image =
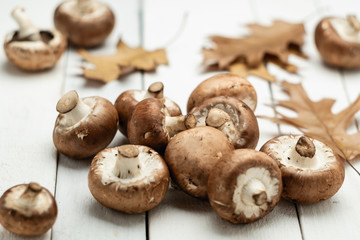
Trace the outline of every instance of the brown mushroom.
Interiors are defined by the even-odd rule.
[[[348,16],[347,19],[335,17],[328,17],[321,20],[317,26],[315,32],[315,42],[318,50],[324,62],[332,66],[351,69],[354,68],[360,68],[360,23],[355,16]]]
[[[67,36],[70,43],[79,47],[93,47],[99,45],[105,41],[105,40],[112,31],[115,23],[115,17],[110,8],[103,3],[90,0],[70,0],[64,2],[57,7],[54,14],[54,23],[57,29]]]
[[[150,210],[159,204],[165,196],[168,189],[170,179],[168,169],[164,160],[160,155],[149,147],[136,145],[124,145],[122,146],[105,149],[97,154],[92,161],[88,178],[88,182],[89,188],[94,198],[104,206],[128,213],[141,213]]]
[[[163,152],[167,144],[172,137],[179,132],[195,126],[195,118],[192,114],[170,117],[172,116],[166,116],[165,111],[164,99],[151,98],[147,98],[137,104],[128,122],[127,129],[128,136],[130,144],[136,144],[145,145],[150,147],[161,153]]]
[[[337,192],[343,183],[345,174],[343,163],[339,160],[330,147],[319,141],[303,136],[286,135],[274,138],[270,140],[262,146],[261,150],[274,159],[279,165],[281,170],[284,187],[282,196],[287,199],[296,202],[306,204],[315,203],[329,198]]]
[[[189,111],[197,119],[196,126],[210,126],[216,128],[224,133],[236,149],[237,148],[255,148],[259,138],[259,130],[257,120],[252,110],[243,102],[234,98],[230,97],[219,96],[205,100],[203,103]]]
[[[148,91],[140,90],[128,90],[119,95],[114,105],[119,115],[119,128],[120,132],[127,136],[127,123],[136,105],[141,101],[147,98],[156,98],[160,99],[163,98],[163,93],[164,85],[160,82],[156,82],[151,84],[147,90]],[[165,116],[177,116],[181,115],[181,110],[179,106],[174,102],[168,98],[166,98],[164,103],[165,107]]]
[[[12,11],[12,15],[19,25],[19,31],[14,31],[6,35],[4,43],[4,50],[9,61],[15,66],[23,70],[32,71],[38,71],[53,67],[59,59],[66,48],[66,40],[60,32],[56,30],[40,30],[33,25],[28,17],[27,17],[23,8],[18,7]]]
[[[172,178],[185,192],[195,197],[203,198],[207,198],[207,184],[209,175],[211,170],[221,157],[226,153],[233,151],[234,147],[222,132],[212,127],[205,126],[203,127],[198,127],[182,131],[171,139],[165,151],[165,160],[169,167]]]
[[[55,125],[53,133],[53,141],[58,151],[70,157],[80,159],[92,156],[107,146],[113,140],[118,128],[118,116],[115,107],[107,99],[100,97],[93,97],[79,98],[78,94],[74,91],[70,91],[61,98],[57,104],[56,109],[59,113]]]
[[[9,231],[15,234],[23,236],[38,236],[43,234],[51,228],[55,222],[57,215],[57,207],[55,199],[47,189],[34,182],[17,185],[7,190],[0,199],[0,224]]]
[[[261,152],[251,149],[238,149],[224,155],[211,171],[208,182],[208,196],[212,207],[221,218],[233,223],[249,223],[257,220],[263,217],[273,210],[280,199],[282,190],[282,184],[281,173],[279,168],[272,158]]]
[[[190,96],[187,105],[187,111],[190,112],[194,107],[199,105],[207,99],[218,96],[224,96],[233,97],[239,100],[241,100],[249,106],[251,110],[255,110],[257,103],[257,97],[256,92],[253,86],[244,78],[234,74],[228,73],[219,74],[205,80],[197,86]]]

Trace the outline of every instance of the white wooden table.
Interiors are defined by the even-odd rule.
[[[356,0],[304,0],[300,1],[278,0],[226,0],[222,1],[208,0],[184,0],[180,1],[158,0],[131,1],[127,0],[106,0],[116,14],[116,26],[111,36],[104,45],[91,51],[95,53],[112,53],[119,37],[132,46],[143,45],[147,50],[166,47],[170,66],[160,66],[155,74],[145,74],[135,73],[105,85],[97,82],[84,79],[79,68],[82,62],[73,48],[69,48],[54,69],[38,73],[22,72],[8,63],[3,50],[0,56],[0,194],[13,185],[37,181],[55,194],[59,211],[58,218],[52,230],[37,239],[133,239],[289,239],[360,239],[360,162],[345,163],[346,173],[345,181],[339,192],[331,199],[309,206],[295,204],[282,200],[270,214],[255,223],[244,225],[233,225],[221,220],[206,202],[191,197],[177,190],[170,190],[165,199],[159,206],[145,214],[128,215],[102,207],[91,195],[87,186],[87,177],[90,160],[81,161],[70,159],[58,153],[52,143],[52,131],[57,114],[55,107],[57,101],[63,93],[75,88],[81,97],[96,95],[105,97],[113,102],[121,92],[130,89],[146,89],[153,81],[162,81],[165,85],[165,94],[177,102],[185,113],[187,99],[193,89],[203,80],[216,73],[203,72],[201,48],[207,44],[209,35],[216,34],[237,37],[245,33],[243,26],[248,23],[270,24],[275,18],[293,22],[304,22],[307,32],[304,51],[311,58],[304,60],[292,56],[290,60],[299,67],[299,75],[291,75],[270,64],[270,71],[279,79],[294,82],[302,82],[310,97],[315,100],[325,97],[335,98],[337,102],[333,110],[338,111],[354,100],[360,92],[360,71],[346,71],[329,68],[322,63],[313,41],[314,28],[321,18],[328,15],[344,16],[348,14],[359,14],[360,2]],[[0,38],[4,39],[5,34],[17,27],[15,21],[10,18],[10,11],[16,6],[24,6],[35,24],[47,28],[53,28],[53,11],[60,1],[50,0],[15,0],[0,2]],[[273,116],[273,110],[265,106],[274,100],[287,98],[279,87],[254,77],[248,77],[258,93],[258,107],[255,114]],[[266,120],[258,119],[261,134],[258,148],[271,137],[286,133],[298,133],[294,128],[277,125]],[[23,239],[9,233],[0,226],[0,239]],[[128,142],[119,132],[111,145],[118,145]],[[356,131],[356,124],[349,131]]]

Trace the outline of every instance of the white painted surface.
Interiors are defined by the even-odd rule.
[[[58,165],[56,151],[52,143],[52,131],[56,116],[55,105],[61,94],[75,88],[81,96],[99,95],[114,102],[119,94],[128,89],[144,89],[154,81],[163,81],[165,85],[165,95],[176,101],[185,113],[188,96],[199,83],[216,73],[203,72],[201,48],[209,43],[207,37],[214,34],[237,37],[245,33],[244,24],[255,22],[269,24],[274,18],[295,22],[305,21],[307,34],[304,49],[309,56],[309,60],[290,57],[291,62],[300,67],[298,75],[291,75],[273,65],[269,66],[271,73],[279,78],[295,82],[302,81],[312,100],[329,97],[338,99],[333,110],[337,112],[355,100],[360,91],[360,71],[341,71],[324,66],[313,43],[313,31],[318,21],[325,15],[345,15],[360,7],[360,3],[350,0],[338,1],[334,0],[324,1],[309,0],[299,1],[274,0],[238,1],[234,0],[218,1],[192,0],[180,1],[152,0],[134,1],[120,0],[116,1],[105,0],[115,12],[117,19],[115,29],[106,43],[99,48],[90,50],[94,53],[111,53],[120,35],[131,46],[139,46],[142,35],[145,48],[150,50],[166,46],[170,65],[159,67],[156,73],[145,74],[145,85],[140,73],[131,74],[119,80],[106,84],[84,79],[79,68],[83,62],[71,47],[54,69],[38,73],[28,73],[20,71],[8,63],[4,54],[0,54],[0,150],[2,154],[0,161],[0,194],[13,185],[35,180],[53,192],[56,185],[56,197],[59,209],[59,215],[52,231],[37,239],[146,239],[146,214],[128,215],[102,207],[91,195],[87,186],[87,176],[90,160],[77,161],[60,155]],[[300,220],[299,224],[294,204],[281,200],[277,207],[267,216],[259,221],[248,225],[232,225],[220,219],[206,202],[191,197],[178,190],[170,190],[163,203],[148,213],[149,239],[302,239],[360,239],[360,207],[359,174],[346,163],[346,175],[344,185],[334,197],[321,203],[308,206],[298,205]],[[0,7],[0,35],[3,39],[6,33],[14,29],[17,25],[10,17],[10,11],[16,6],[23,5],[35,24],[49,28],[53,26],[52,17],[53,11],[60,1],[17,0],[1,2]],[[258,106],[254,114],[272,116],[274,111],[264,104],[271,104],[271,88],[276,99],[286,98],[279,88],[255,77],[248,77],[258,93]],[[277,125],[259,118],[260,136],[257,150],[269,139],[279,134]],[[0,240],[21,238],[9,233],[0,226]],[[125,139],[119,132],[110,146],[126,143]],[[281,126],[281,133],[299,133],[293,127]],[[360,162],[351,163],[359,172]],[[356,126],[352,126],[351,131],[356,131]],[[360,115],[356,118],[360,124]],[[143,15],[143,22],[138,21]]]

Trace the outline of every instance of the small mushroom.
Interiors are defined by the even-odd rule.
[[[115,16],[109,7],[103,3],[90,0],[70,0],[64,2],[57,7],[54,14],[54,23],[57,29],[67,36],[70,43],[79,47],[94,47],[103,43],[108,36],[113,30],[115,22]]]
[[[0,199],[0,224],[9,231],[15,234],[23,236],[38,236],[43,234],[51,228],[55,222],[57,215],[57,204],[52,194],[45,188],[34,182],[17,185],[7,190]]]
[[[4,49],[7,57],[10,62],[17,67],[23,70],[32,71],[38,71],[53,67],[66,49],[66,40],[60,32],[56,30],[40,30],[33,25],[28,17],[27,17],[23,8],[18,7],[12,11],[12,15],[19,25],[19,31],[14,31],[6,35],[4,43]]]
[[[224,155],[220,161],[214,167],[210,174],[208,182],[208,196],[212,207],[221,218],[233,223],[248,223],[253,222],[263,217],[273,210],[280,199],[282,190],[282,184],[281,173],[279,168],[272,158],[261,152],[251,149],[238,149]]]
[[[157,151],[162,153],[170,139],[179,132],[196,126],[195,125],[196,120],[192,114],[176,116],[171,117],[165,114],[166,110],[163,99],[151,98],[147,98],[137,104],[128,122],[127,129],[128,136],[130,144],[137,144],[149,146]]]
[[[343,163],[339,160],[330,147],[319,141],[303,136],[286,135],[271,139],[262,146],[261,150],[274,159],[279,165],[281,170],[284,187],[282,196],[287,199],[296,202],[306,204],[316,203],[329,198],[337,192],[343,183],[345,174]]]
[[[119,95],[114,105],[119,115],[119,128],[120,132],[127,136],[127,123],[136,105],[141,101],[147,98],[156,98],[160,99],[163,98],[163,94],[164,86],[161,82],[155,82],[149,86],[148,91],[140,90],[128,90]],[[179,106],[174,102],[168,98],[166,98],[164,103],[165,107],[165,116],[177,116],[181,115],[181,110]]]
[[[162,201],[166,194],[168,189],[170,179],[168,169],[164,160],[160,155],[149,147],[136,145],[125,145],[106,149],[97,154],[92,161],[88,178],[88,183],[90,191],[96,200],[107,207],[128,213],[141,213],[149,210],[155,207]]]
[[[70,91],[61,98],[57,104],[56,109],[59,113],[55,125],[53,133],[53,140],[58,151],[70,157],[80,159],[89,157],[94,155],[107,146],[113,140],[118,128],[118,116],[115,107],[107,99],[100,97],[93,97],[79,98],[78,94],[74,91]]]
[[[223,155],[233,150],[234,147],[222,132],[214,128],[206,126],[189,129],[181,132],[171,139],[165,151],[165,160],[170,170],[172,178],[185,192],[195,197],[203,198],[207,198],[207,183],[210,172],[215,165]]]
[[[256,92],[253,86],[244,78],[234,74],[228,73],[219,74],[205,80],[197,86],[190,96],[188,100],[187,107],[187,111],[190,112],[194,107],[199,105],[207,99],[218,96],[224,96],[233,97],[239,100],[241,100],[249,106],[251,110],[255,110],[257,103],[257,97]]]
[[[189,111],[197,119],[196,126],[210,126],[216,128],[224,133],[236,149],[237,148],[255,148],[259,138],[259,130],[256,118],[252,110],[243,102],[234,98],[230,97],[219,96],[205,100],[203,103]]]
[[[321,20],[317,26],[315,32],[315,42],[318,50],[324,62],[332,66],[351,69],[356,68],[360,68],[360,23],[355,16],[348,16],[347,19],[335,17],[328,17]]]

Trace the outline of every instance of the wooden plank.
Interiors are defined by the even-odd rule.
[[[57,100],[60,95],[60,87],[62,83],[64,66],[66,59],[64,55],[55,67],[46,71],[30,73],[19,70],[10,64],[7,60],[4,51],[0,56],[1,67],[0,76],[0,149],[2,156],[0,159],[0,193],[1,195],[9,188],[15,185],[35,181],[47,188],[50,192],[54,192],[56,173],[56,152],[53,146],[52,139],[52,129],[56,115],[53,110]],[[5,1],[1,3],[0,14],[1,24],[0,39],[4,40],[7,33],[18,28],[17,23],[11,18],[10,14],[13,9],[19,5],[23,6],[26,10],[27,15],[31,18],[34,24],[44,29],[49,29],[53,28],[52,21],[52,12],[47,10],[55,7],[56,1],[45,1],[36,0],[32,1]],[[24,238],[13,235],[0,226],[0,239],[4,239],[11,240]],[[51,235],[51,230],[44,235],[35,239],[50,239]]]
[[[87,177],[91,160],[76,160],[60,155],[58,171],[56,197],[59,205],[59,216],[53,231],[53,239],[145,239],[146,235],[145,214],[131,215],[121,213],[104,207],[95,200],[88,189],[87,182]],[[140,89],[142,85],[142,79],[140,73],[131,74],[118,80],[105,84],[83,78],[79,66],[83,64],[81,58],[75,53],[75,49],[71,48],[69,55],[69,59],[66,70],[66,80],[64,92],[74,89],[79,93],[80,97],[91,96],[102,96],[114,103],[117,97],[124,91],[130,89]],[[90,50],[92,53],[107,54],[114,52],[116,44],[121,36],[125,42],[134,47],[140,45],[139,30],[139,21],[138,14],[139,8],[138,1],[109,1],[104,1],[112,8],[116,16],[116,25],[113,32],[104,45],[99,48]],[[118,132],[110,146],[116,146],[127,142],[127,140]]]
[[[212,72],[208,73],[203,72],[201,65],[202,60],[201,49],[208,41],[207,37],[214,34],[237,37],[247,32],[241,25],[255,21],[247,1],[192,1],[171,2],[162,0],[145,1],[144,34],[144,43],[146,48],[153,49],[165,46],[168,54],[170,66],[161,66],[155,74],[145,74],[146,87],[155,81],[162,81],[165,85],[165,95],[176,101],[185,113],[186,109],[187,98],[195,87],[202,81],[216,73]],[[193,198],[178,190],[171,189],[167,195],[164,201],[157,207],[149,212],[149,239],[168,239],[171,235],[171,239],[196,239],[200,237],[204,239],[278,239],[287,238],[290,234],[295,239],[301,239],[300,229],[293,204],[283,201],[267,216],[258,222],[247,225],[232,225],[222,220],[216,215],[207,202]],[[271,100],[268,84],[260,79],[250,78],[258,93],[259,103],[255,114],[273,114],[272,110],[263,105]],[[277,135],[277,128],[275,124],[259,119],[260,128],[264,130],[260,137],[259,146],[272,136]],[[168,41],[172,42],[167,45]]]

